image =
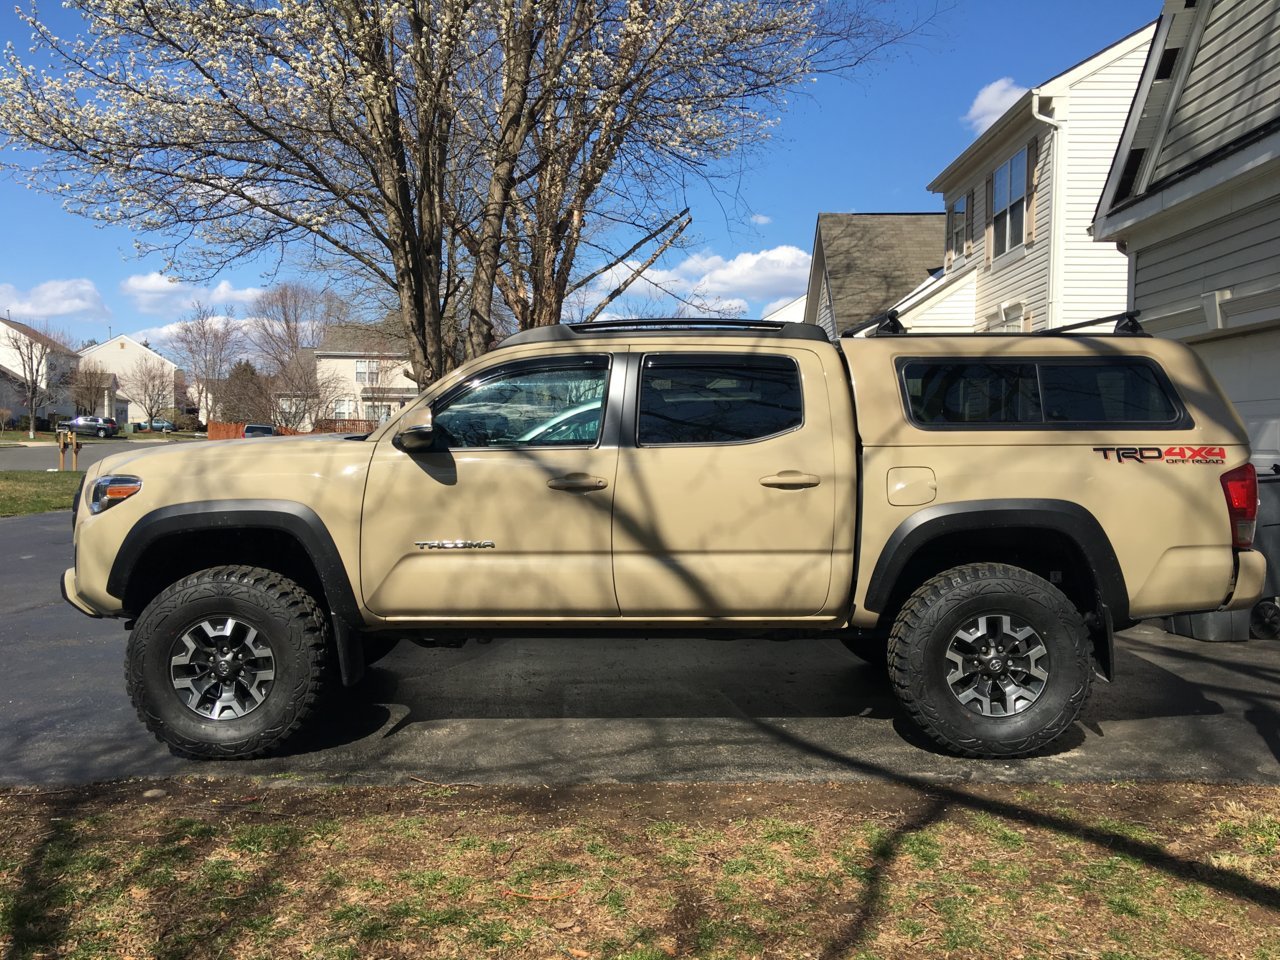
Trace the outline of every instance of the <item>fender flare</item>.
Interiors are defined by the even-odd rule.
[[[107,592],[123,601],[126,595],[130,574],[141,561],[146,551],[158,541],[177,535],[208,530],[268,530],[284,532],[297,540],[309,558],[323,586],[332,624],[343,681],[348,685],[355,683],[363,672],[364,662],[357,632],[364,624],[353,588],[333,538],[318,515],[309,506],[293,501],[269,499],[244,500],[219,500],[180,504],[159,508],[143,516],[129,531],[116,554],[106,585]]]
[[[1052,499],[1019,499],[1009,498],[942,504],[924,508],[905,519],[892,534],[881,551],[869,581],[864,604],[867,609],[880,613],[885,611],[898,580],[913,557],[930,543],[941,536],[959,533],[1021,528],[1052,531],[1063,535],[1077,546],[1090,570],[1100,598],[1114,622],[1128,622],[1129,600],[1123,573],[1110,540],[1095,516],[1076,502]]]

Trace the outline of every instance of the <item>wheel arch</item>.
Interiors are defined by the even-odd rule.
[[[130,529],[117,552],[107,582],[107,592],[121,600],[126,616],[135,617],[166,585],[200,569],[234,562],[265,567],[293,579],[315,596],[318,603],[331,617],[344,683],[358,681],[363,665],[355,635],[363,621],[352,585],[333,538],[318,515],[308,506],[294,501],[261,499],[188,503],[159,508],[145,515]]]
[[[1086,617],[1100,674],[1110,680],[1113,670],[1112,623],[1129,624],[1129,600],[1123,572],[1112,544],[1097,518],[1080,504],[1061,500],[1008,498],[935,505],[918,511],[903,521],[886,542],[868,582],[864,607],[891,620],[911,592],[928,578],[951,567],[974,562],[1003,562],[1026,569],[1053,583]]]

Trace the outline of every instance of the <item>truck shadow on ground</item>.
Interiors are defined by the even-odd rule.
[[[937,755],[942,752],[913,724],[893,694],[884,668],[862,662],[829,638],[789,642],[677,640],[502,640],[455,649],[420,649],[406,643],[368,671],[360,686],[344,692],[343,709],[315,726],[296,752],[320,751],[370,738],[392,742],[414,725],[454,720],[663,719],[849,718],[890,727],[896,740]],[[1085,729],[1102,736],[1103,725],[1116,721],[1223,715],[1224,706],[1207,694],[1215,690],[1151,663],[1126,642],[1117,647],[1118,684],[1098,682],[1082,720],[1039,755],[1069,753],[1085,741]]]

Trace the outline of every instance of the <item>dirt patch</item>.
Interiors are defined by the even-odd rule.
[[[393,788],[311,788],[287,782],[184,779],[44,792],[0,791],[0,952],[7,958],[59,956],[258,957],[591,957],[653,960],[663,957],[1161,957],[1280,956],[1280,788],[1145,783],[909,788],[886,784],[650,784],[539,788],[494,788],[424,784]]]

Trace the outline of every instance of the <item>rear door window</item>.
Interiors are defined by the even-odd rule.
[[[794,360],[784,356],[670,354],[644,357],[639,398],[637,440],[640,446],[743,443],[760,440],[799,428],[803,422],[803,401],[799,370]]]

